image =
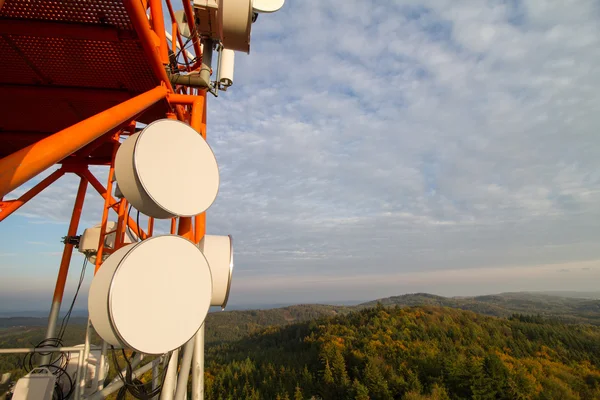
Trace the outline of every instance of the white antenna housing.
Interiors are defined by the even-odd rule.
[[[180,236],[172,235],[151,237],[141,242],[122,247],[108,257],[93,279],[89,292],[88,307],[90,319],[96,332],[109,344],[121,346],[146,354],[163,354],[180,347],[192,338],[202,325],[210,307],[212,295],[212,276],[207,260],[196,244]]]
[[[85,377],[87,384],[84,390],[84,396],[88,396],[95,392],[97,389],[90,384],[94,381],[98,372],[103,369],[103,375],[99,377],[99,381],[102,382],[107,378],[110,367],[107,355],[103,356],[100,350],[90,350],[87,360],[86,366],[84,370]],[[78,362],[80,354],[76,352],[71,354],[67,365],[66,372],[73,380],[73,382],[76,382],[76,376],[78,368]],[[68,393],[70,387],[68,379],[62,379],[59,383],[61,384],[63,393]],[[80,344],[73,347],[83,349],[85,344]],[[104,368],[100,368],[102,364]]]
[[[219,70],[218,73],[220,86],[229,87],[233,84],[234,68],[234,62],[235,54],[233,50],[223,48],[221,51],[220,56]]]
[[[210,266],[212,277],[213,293],[211,303],[212,306],[219,306],[223,309],[225,308],[228,300],[231,286],[233,267],[233,253],[232,240],[231,236],[221,236],[205,235],[199,245]]]
[[[100,237],[102,224],[98,224],[90,228],[87,228],[81,236],[78,247],[78,251],[86,256],[89,262],[94,263],[96,262],[96,254],[98,250],[98,246],[100,241]],[[117,222],[109,221],[108,220],[105,233],[109,233],[105,237],[104,242],[104,246],[109,249],[113,249],[115,245],[116,237]],[[125,230],[124,243],[132,243],[137,239],[132,236],[127,229]],[[106,254],[102,257],[105,259],[109,256]]]
[[[261,13],[272,13],[277,11],[283,7],[285,0],[253,0],[252,6],[254,12]]]
[[[233,50],[249,53],[250,49],[250,34],[252,22],[252,0],[219,0],[219,11],[218,16],[219,34],[224,47]]]
[[[17,400],[52,400],[54,393],[56,380],[56,376],[47,367],[43,367],[39,368],[36,368],[22,378],[17,381],[13,391],[12,399]]]
[[[196,34],[203,39],[209,38],[222,43],[224,47],[231,50],[249,53],[251,32],[253,17],[255,13],[272,13],[278,11],[284,4],[285,0],[193,0],[196,25]],[[184,23],[184,18],[179,16],[177,20],[178,24]],[[189,34],[189,28],[181,33]]]
[[[188,125],[177,120],[163,119],[149,124],[141,131],[127,138],[120,146],[115,159],[115,172],[120,190],[128,201],[137,209],[149,216],[160,219],[171,218],[177,216],[192,216],[202,213],[212,205],[218,193],[219,183],[219,174],[217,162],[211,148],[198,132]]]
[[[178,10],[174,12],[175,21],[176,20],[179,32],[183,37],[188,38],[191,36],[189,26],[187,20],[186,14],[185,14],[184,10]]]

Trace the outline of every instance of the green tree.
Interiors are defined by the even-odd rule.
[[[352,389],[354,397],[355,400],[370,400],[368,388],[362,384],[355,378],[352,385]]]
[[[294,396],[294,400],[303,400],[304,398],[301,390],[299,386],[296,386],[295,389]]]

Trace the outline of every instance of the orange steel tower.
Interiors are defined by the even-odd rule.
[[[254,21],[257,12],[275,12],[283,3],[260,10],[249,0],[184,0],[179,12],[175,12],[170,0],[0,0],[0,55],[3,67],[0,78],[0,222],[5,219],[65,174],[76,174],[80,180],[67,235],[70,239],[77,235],[85,194],[90,185],[105,200],[95,270],[101,267],[103,256],[123,246],[126,228],[143,239],[153,236],[154,219],[150,217],[147,226],[141,227],[127,214],[128,200],[114,196],[115,156],[120,145],[120,137],[136,133],[136,126],[167,118],[187,123],[206,139],[206,117],[207,93],[219,88],[206,80],[207,64],[203,57],[208,58],[208,74],[213,46],[248,52],[250,34],[244,42],[244,32],[227,45],[225,38],[237,34],[235,29],[220,28],[221,41],[199,33],[207,18],[215,18],[215,10],[226,16],[250,4]],[[54,337],[71,257],[76,243],[66,239],[52,300],[47,337]],[[171,232],[197,243],[205,237],[205,213],[193,216],[172,218]],[[60,167],[17,199],[8,199],[12,191],[55,165]],[[117,212],[116,247],[107,250],[103,243],[110,212]],[[89,170],[90,164],[108,167],[108,180],[102,184]],[[165,30],[165,19],[171,23],[172,40]],[[172,59],[178,52],[182,57],[182,63]],[[180,35],[183,27],[188,34],[188,40]],[[183,49],[189,43],[194,54]],[[83,396],[83,387],[75,396]],[[202,48],[212,50],[203,55]]]

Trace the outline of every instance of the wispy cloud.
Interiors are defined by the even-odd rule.
[[[54,257],[62,256],[62,254],[64,253],[56,251],[58,252],[42,252],[38,253],[41,254],[45,256],[49,256]]]

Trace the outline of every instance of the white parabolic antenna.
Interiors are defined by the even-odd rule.
[[[272,13],[277,11],[283,7],[285,0],[253,0],[252,5],[254,12],[261,13]]]
[[[90,289],[88,304],[89,315],[95,330],[104,340],[113,345],[120,345],[145,354],[163,354],[180,347],[192,338],[202,325],[210,307],[212,295],[212,275],[206,258],[195,244],[185,238],[174,235],[153,236],[141,242],[123,247],[108,257],[93,279]]]
[[[219,306],[223,309],[226,307],[229,296],[231,285],[233,269],[233,249],[231,236],[223,236],[205,235],[200,244],[200,247],[210,266],[213,282],[213,293],[211,305],[215,306]]]
[[[165,219],[180,216],[192,216],[202,213],[212,205],[218,193],[219,181],[219,174],[217,162],[211,148],[198,132],[187,124],[176,120],[162,119],[149,124],[141,131],[129,137],[120,146],[115,159],[115,173],[120,190],[128,201],[137,209],[148,216]]]

